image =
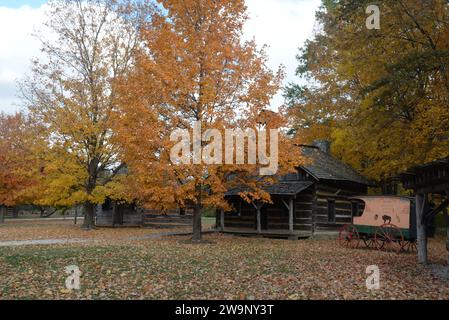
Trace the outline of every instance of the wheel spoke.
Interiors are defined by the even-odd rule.
[[[401,230],[396,226],[392,224],[387,224],[380,227],[376,229],[375,238],[376,246],[378,250],[392,251],[399,252],[403,250],[404,246],[403,241],[404,241]]]
[[[357,230],[353,225],[346,225],[340,231],[338,240],[341,246],[351,248],[357,248],[358,246],[359,238]]]

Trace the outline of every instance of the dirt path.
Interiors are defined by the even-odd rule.
[[[75,219],[75,217],[69,216],[71,217],[66,217],[54,218],[56,217],[50,218],[52,217],[46,218],[39,217],[21,218],[23,217],[15,218],[7,218],[6,217],[5,222],[11,222],[9,223],[16,222],[24,222],[37,221],[41,222],[48,221],[72,221],[72,223]],[[77,217],[77,220],[80,221],[84,220],[84,217]]]

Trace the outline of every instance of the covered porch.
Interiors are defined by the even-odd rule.
[[[268,190],[272,198],[272,203],[265,203],[257,201],[250,203],[244,202],[238,194],[242,191],[234,190],[227,193],[228,200],[235,208],[234,212],[227,213],[219,211],[219,218],[217,222],[218,228],[222,233],[230,233],[240,235],[254,235],[266,237],[277,237],[288,238],[294,240],[301,238],[310,237],[312,234],[312,206],[313,196],[306,191],[312,186],[313,182],[290,182],[278,184],[272,190]]]

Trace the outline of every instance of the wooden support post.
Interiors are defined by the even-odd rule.
[[[289,231],[292,235],[294,231],[294,198],[292,197],[290,197],[289,206]]]
[[[221,231],[224,231],[225,227],[224,214],[224,210],[220,210],[220,227]]]
[[[427,199],[427,195],[417,193],[416,198],[416,209],[417,229],[418,251],[418,259],[419,263],[423,264],[427,264],[427,243],[426,226],[425,222],[423,218],[425,214],[425,211]]]
[[[4,223],[5,218],[6,214],[6,206],[2,205],[0,205],[0,223]]]
[[[293,234],[294,230],[294,197],[290,197],[289,201],[288,203],[282,199],[282,201],[286,208],[288,209],[289,213],[289,230],[290,234]]]

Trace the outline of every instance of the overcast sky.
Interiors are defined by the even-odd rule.
[[[286,67],[287,77],[284,84],[295,80],[294,74],[297,63],[295,57],[299,48],[307,38],[311,37],[313,33],[315,13],[320,4],[320,0],[246,0],[250,16],[250,20],[245,28],[245,37],[250,38],[254,37],[259,45],[268,44],[269,66],[273,69],[277,69],[281,64]],[[38,57],[40,53],[39,44],[32,36],[32,32],[42,24],[45,18],[45,0],[0,0],[0,111],[13,112],[19,109],[20,101],[17,97],[16,81],[29,71],[31,58]],[[271,106],[274,110],[284,102],[280,93],[272,102]]]

